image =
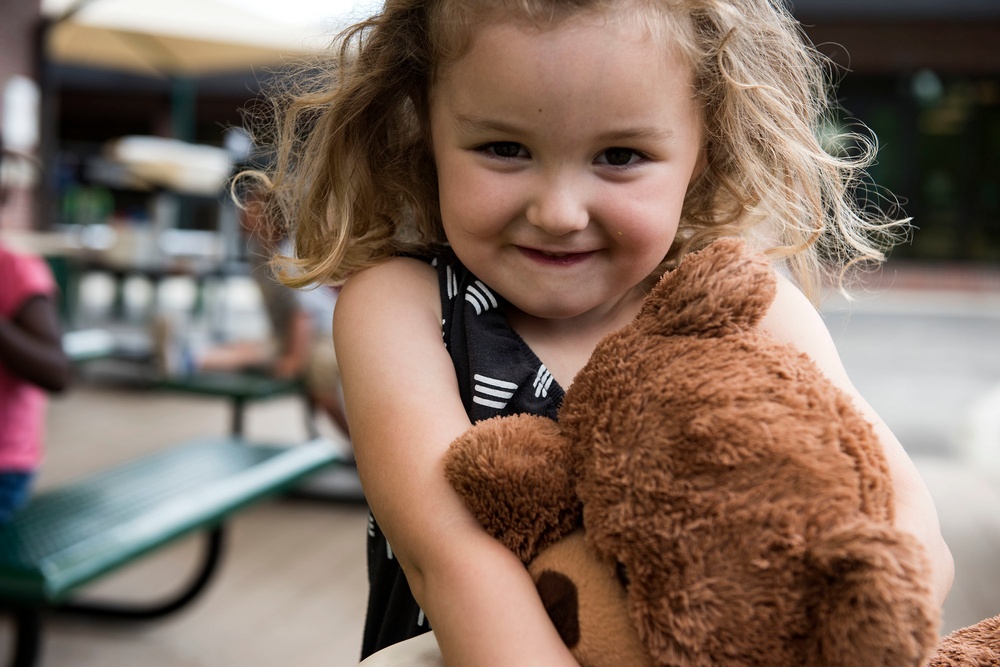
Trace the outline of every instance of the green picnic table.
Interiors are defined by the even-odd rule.
[[[318,439],[293,445],[251,443],[237,437],[202,438],[163,450],[37,495],[10,523],[0,528],[0,604],[14,617],[16,629],[10,664],[16,667],[30,667],[38,662],[44,613],[54,610],[118,618],[151,619],[171,613],[190,603],[207,584],[219,563],[225,521],[251,504],[289,489],[311,474],[338,460],[337,450],[329,441]],[[77,589],[143,556],[196,531],[209,537],[200,570],[188,587],[175,598],[146,607],[72,602]]]
[[[231,404],[231,418],[230,435],[237,436],[244,435],[245,413],[247,405],[252,402],[268,400],[291,395],[299,395],[303,401],[306,429],[310,438],[316,438],[318,434],[315,423],[315,408],[309,396],[304,380],[300,378],[276,378],[263,373],[243,372],[202,372],[195,374],[167,378],[157,381],[153,387],[162,390],[228,398]]]

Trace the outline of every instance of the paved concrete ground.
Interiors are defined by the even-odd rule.
[[[850,305],[839,299],[824,308],[824,314],[845,365],[856,386],[892,428],[911,455],[958,456],[968,448],[974,416],[987,408],[982,401],[996,402],[1000,379],[1000,292],[931,292],[900,290],[869,297]],[[1000,461],[1000,439],[995,447]]]

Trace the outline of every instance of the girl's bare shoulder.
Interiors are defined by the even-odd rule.
[[[789,344],[808,355],[830,379],[843,388],[852,388],[833,339],[820,312],[798,287],[779,272],[776,272],[777,284],[775,299],[760,325],[766,331],[777,340]]]
[[[440,303],[436,270],[426,262],[414,258],[396,257],[365,269],[350,276],[344,284],[338,297],[337,316],[352,319],[355,312],[371,314],[378,311],[394,310],[400,315],[413,311],[429,308],[440,313]]]

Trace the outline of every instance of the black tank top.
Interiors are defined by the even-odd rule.
[[[437,270],[442,306],[442,326],[443,340],[455,367],[461,398],[471,421],[476,422],[493,416],[526,413],[542,415],[555,419],[564,394],[563,390],[525,342],[509,325],[503,312],[504,300],[466,269],[449,249],[429,260]],[[374,517],[369,514],[367,555],[370,588],[362,651],[362,659],[386,647],[430,630],[430,626],[412,595],[404,575]]]

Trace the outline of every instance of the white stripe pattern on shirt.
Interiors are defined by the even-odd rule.
[[[453,271],[451,265],[446,265],[446,278],[447,296],[449,300],[453,299],[457,294],[458,290],[457,281],[457,277]]]
[[[533,387],[535,388],[535,397],[547,397],[549,389],[554,379],[552,375],[543,363],[539,368],[533,383]]]
[[[476,315],[480,315],[491,308],[498,308],[498,302],[488,287],[480,281],[476,280],[474,285],[467,285],[466,291],[465,300],[472,304],[476,311]]]
[[[475,373],[474,380],[478,383],[473,386],[476,393],[472,399],[475,403],[500,410],[504,409],[518,387],[516,383],[488,377]],[[493,399],[504,399],[502,401]]]

